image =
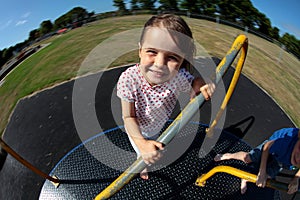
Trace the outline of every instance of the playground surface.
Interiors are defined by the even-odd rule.
[[[79,148],[82,142],[104,131],[109,131],[122,124],[120,103],[116,95],[115,87],[120,73],[126,69],[121,67],[80,78],[83,82],[81,90],[83,98],[89,91],[89,83],[99,81],[94,100],[97,118],[101,127],[101,130],[89,123],[89,113],[83,114],[81,119],[87,122],[85,129],[86,135],[79,135],[73,117],[72,100],[74,80],[40,92],[19,101],[12,115],[3,137],[4,141],[25,159],[38,168],[48,174],[56,172],[60,167],[64,167],[65,155],[74,155],[74,148]],[[293,123],[275,102],[263,91],[246,77],[241,75],[232,97],[227,108],[224,128],[230,135],[226,136],[224,140],[235,137],[234,141],[240,142],[243,148],[255,147],[267,138],[276,130],[283,127],[294,127]],[[49,186],[49,182],[40,177],[22,165],[8,154],[0,173],[0,199],[43,199],[45,194],[51,191],[44,189]],[[211,103],[207,102],[200,108],[200,119],[193,120],[205,124],[209,124],[211,118],[210,113]],[[273,195],[274,191],[267,188],[259,189],[253,185],[252,195]],[[251,199],[251,194],[243,196],[239,194],[238,186],[234,188],[231,195],[239,199]],[[189,175],[181,167],[173,176],[177,175],[181,181]],[[229,84],[233,71],[231,67],[223,78],[225,86]],[[282,199],[300,199],[300,195],[296,197],[280,192]],[[187,181],[196,180],[197,176],[193,176]],[[183,183],[179,181],[174,187],[178,187]],[[91,106],[91,102],[85,102],[87,107]],[[71,175],[79,172],[70,170]],[[136,185],[140,185],[140,180],[136,180]],[[177,113],[175,112],[171,118],[175,118]],[[200,165],[195,162],[193,166]],[[233,183],[239,183],[235,179]],[[84,185],[81,181],[78,185]],[[109,183],[113,180],[107,179]],[[63,189],[63,185],[58,188]],[[98,192],[102,192],[100,187]]]

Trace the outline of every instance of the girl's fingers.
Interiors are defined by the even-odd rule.
[[[164,150],[164,144],[163,144],[159,142],[156,142],[155,140],[155,146],[158,147],[159,150]]]
[[[206,100],[209,100],[210,98],[213,94],[215,89],[215,85],[212,83],[205,85],[200,88],[200,90]]]
[[[144,159],[145,164],[150,165],[148,164],[152,164],[159,160],[162,156],[162,154],[158,151],[156,151],[154,152],[142,155],[143,161]]]

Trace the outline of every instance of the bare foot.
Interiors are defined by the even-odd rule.
[[[214,161],[216,161],[217,162],[222,160],[222,158],[223,154],[218,154],[214,157]]]
[[[243,179],[241,181],[241,194],[245,194],[245,193],[247,189],[247,180]]]
[[[140,177],[145,180],[148,180],[149,178],[148,172],[146,167],[140,174]]]
[[[224,154],[217,154],[214,158],[214,159],[216,162],[224,160],[228,160],[234,158],[231,156],[235,154],[226,153]]]

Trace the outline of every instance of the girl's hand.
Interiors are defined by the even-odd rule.
[[[205,99],[208,100],[210,99],[213,94],[215,90],[215,85],[212,81],[208,81],[208,83],[204,83],[206,82],[202,79],[203,78],[197,77],[193,80],[192,87],[193,89],[191,93],[191,99],[193,98],[200,93],[202,93]]]
[[[205,85],[201,87],[200,86],[200,91],[203,95],[205,99],[205,100],[209,100],[213,94],[215,90],[215,84],[213,83],[209,83]]]
[[[300,179],[296,177],[294,178],[293,178],[291,182],[288,186],[288,192],[286,193],[291,194],[292,194],[298,191],[299,180]]]
[[[257,177],[256,184],[258,187],[265,187],[267,178],[267,174],[265,173],[259,172]]]
[[[163,144],[159,142],[152,140],[145,140],[145,142],[140,148],[141,155],[144,161],[147,165],[152,164],[159,160],[162,156],[162,155],[159,151],[159,150],[163,150]]]

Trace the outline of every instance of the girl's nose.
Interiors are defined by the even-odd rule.
[[[162,53],[158,53],[156,57],[155,58],[155,64],[154,62],[155,66],[156,66],[160,68],[166,65],[166,61],[165,57]]]

